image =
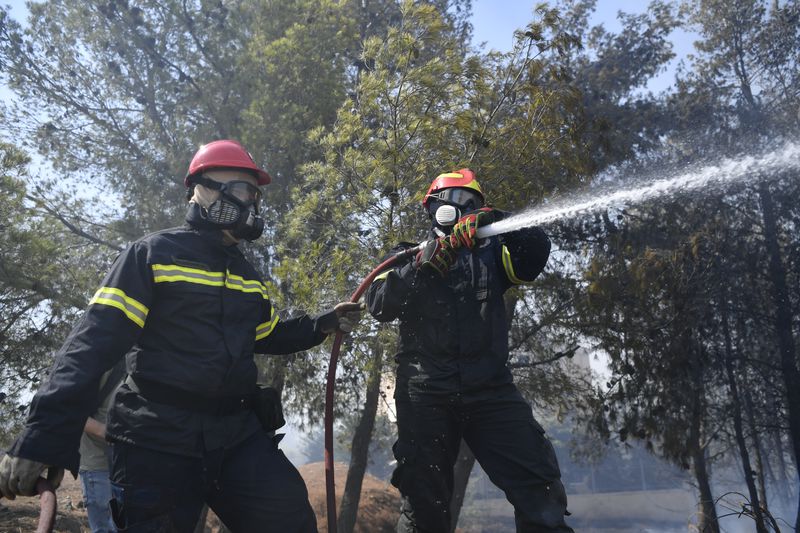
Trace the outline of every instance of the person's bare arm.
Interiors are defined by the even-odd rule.
[[[106,425],[100,422],[93,418],[89,417],[86,421],[84,428],[84,432],[101,440],[105,440],[106,432]]]

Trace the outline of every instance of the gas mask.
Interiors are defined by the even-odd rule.
[[[463,188],[448,188],[429,195],[432,199],[429,208],[429,214],[433,220],[436,227],[446,233],[448,233],[457,220],[462,216],[483,206],[483,200],[478,194],[469,189]]]
[[[212,180],[201,175],[193,178],[191,182],[202,185],[208,189],[219,192],[219,196],[204,207],[192,201],[187,220],[209,228],[229,230],[234,238],[239,239],[254,240],[261,236],[264,228],[264,221],[260,214],[262,193],[259,188],[246,181],[232,181],[223,183]]]

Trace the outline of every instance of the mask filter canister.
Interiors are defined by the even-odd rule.
[[[459,217],[459,211],[455,206],[445,204],[438,207],[435,213],[435,219],[437,224],[445,227],[454,225]]]
[[[226,201],[223,199],[218,199],[211,204],[207,209],[208,216],[208,220],[216,224],[223,225],[230,225],[236,223],[240,216],[240,207],[232,202]]]

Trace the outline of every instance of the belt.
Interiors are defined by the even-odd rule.
[[[255,393],[239,395],[210,397],[161,383],[129,375],[125,382],[132,390],[149,401],[156,403],[167,405],[203,414],[220,415],[233,414],[239,412],[253,409],[255,402]]]

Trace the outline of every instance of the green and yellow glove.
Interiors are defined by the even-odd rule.
[[[476,234],[478,228],[490,224],[495,221],[495,214],[493,208],[485,207],[461,217],[455,224],[449,238],[452,249],[453,248],[465,247],[471,249],[475,247],[477,241]]]

